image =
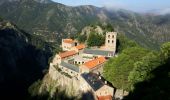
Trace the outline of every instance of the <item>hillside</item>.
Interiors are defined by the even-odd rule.
[[[90,24],[99,23],[111,23],[117,32],[122,33],[144,46],[144,47],[148,47],[154,49],[158,49],[160,44],[161,44],[170,40],[169,15],[160,15],[144,14],[140,14],[125,10],[119,9],[121,10],[108,10],[105,8],[100,8],[92,6],[82,6],[72,7],[53,2],[49,0],[10,0],[4,1],[0,3],[0,16],[11,21],[15,23],[21,28],[27,31],[27,32],[35,34],[44,39],[48,42],[57,42],[61,40],[61,37],[65,37],[70,36],[73,34],[79,33],[81,29]]]
[[[47,68],[48,64],[48,60],[50,56],[51,58],[52,52],[52,47],[41,39],[27,33],[20,29],[16,26],[8,21],[3,21],[5,20],[0,19],[0,85],[1,91],[0,98],[4,98],[5,97],[7,99],[11,98],[24,99],[29,96],[28,95],[27,90],[28,88],[34,81],[43,77],[43,70]],[[10,93],[10,96],[6,96],[9,95]]]
[[[20,27],[28,32],[33,33],[39,35],[43,37],[48,36],[46,40],[50,41],[50,40],[54,41],[55,38],[60,39],[60,38],[68,35],[68,33],[77,33],[77,30],[79,30],[84,26],[95,21],[97,16],[94,14],[93,13],[98,11],[94,8],[96,7],[89,6],[85,7],[79,7],[75,8],[66,6],[61,4],[53,3],[47,3],[47,4],[34,1],[35,0],[22,0],[19,2],[16,1],[12,2],[7,2],[3,3],[0,7],[1,11],[1,16],[15,23]]]

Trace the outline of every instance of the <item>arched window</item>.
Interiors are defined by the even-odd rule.
[[[112,38],[114,38],[114,35],[112,35]]]
[[[108,40],[108,43],[110,43],[110,40]]]
[[[110,35],[108,35],[108,38],[110,38]]]
[[[113,43],[114,43],[113,39],[112,42]]]

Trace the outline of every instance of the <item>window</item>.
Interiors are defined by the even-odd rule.
[[[108,40],[108,43],[110,43],[110,40]]]
[[[108,38],[110,38],[110,35],[108,35]]]
[[[75,46],[77,46],[77,44],[79,43],[75,42]]]
[[[113,39],[112,42],[113,43],[114,43]]]
[[[79,63],[80,65],[80,62]]]
[[[112,38],[114,38],[114,35],[112,35]]]

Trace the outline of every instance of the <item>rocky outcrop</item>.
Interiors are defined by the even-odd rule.
[[[5,96],[11,94],[10,95],[9,98],[20,99],[22,100],[26,99],[28,95],[27,91],[29,86],[36,80],[41,78],[43,75],[42,71],[45,69],[48,64],[48,59],[51,54],[45,47],[41,45],[44,41],[39,41],[40,39],[29,34],[20,29],[16,26],[9,22],[2,20],[4,21],[0,21],[0,85],[1,91],[0,98],[4,96],[6,97],[4,98],[9,99]],[[41,48],[37,47],[39,46],[43,47]]]
[[[46,90],[51,94],[49,95],[53,96],[56,90],[59,86],[59,90],[61,91],[65,91],[66,95],[73,97],[73,96],[76,97],[80,97],[81,94],[79,90],[79,84],[80,84],[78,80],[77,79],[73,77],[74,78],[71,78],[62,74],[57,70],[56,69],[51,63],[50,66],[48,74],[44,77],[43,82],[43,83],[40,89],[40,94],[42,91],[42,89],[43,91],[45,86],[46,88]]]

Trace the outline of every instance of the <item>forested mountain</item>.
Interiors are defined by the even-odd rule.
[[[149,100],[156,99],[161,100],[161,96],[169,99],[169,83],[170,47],[170,43],[162,45],[165,42],[170,41],[170,14],[163,15],[149,14],[141,14],[121,9],[117,10],[109,10],[106,8],[101,8],[89,5],[73,7],[57,3],[50,0],[0,0],[0,15],[3,19],[0,18],[0,87],[1,91],[0,96],[8,98],[15,97],[23,99],[29,99],[28,93],[28,87],[35,81],[43,76],[43,70],[48,67],[48,61],[51,56],[58,51],[60,42],[63,37],[71,37],[76,35],[79,40],[85,39],[81,31],[86,26],[91,26],[95,30],[96,25],[101,27],[109,25],[114,28],[114,30],[118,32],[117,49],[119,56],[109,60],[109,61],[105,66],[105,78],[109,80],[117,88],[121,88],[130,91],[130,95],[125,98],[135,100],[139,97],[143,100]],[[101,43],[96,45],[102,45],[104,38],[99,36],[98,35],[99,31],[89,37],[98,36],[97,41],[101,38]],[[156,50],[160,48],[161,44],[161,50],[155,51],[149,50],[152,49]],[[89,43],[89,45],[94,46],[96,44]],[[107,31],[104,27],[103,31]]]
[[[28,95],[27,90],[28,92],[28,88],[34,81],[43,77],[43,70],[48,68],[48,60],[52,55],[52,51],[53,47],[50,46],[50,45],[39,38],[29,34],[20,29],[16,26],[8,21],[3,21],[5,20],[0,19],[0,90],[1,88],[0,95],[0,99],[5,98],[6,100],[10,98],[25,99]]]
[[[140,14],[125,10],[119,9],[121,10],[109,10],[105,8],[100,8],[88,5],[89,6],[81,6],[73,7],[67,6],[47,0],[7,0],[2,2],[1,0],[0,7],[0,15],[4,18],[9,20],[15,23],[20,27],[28,32],[33,33],[44,38],[46,41],[51,42],[59,42],[55,40],[57,39],[61,39],[61,37],[66,37],[70,35],[71,34],[75,34],[79,32],[84,27],[90,24],[99,23],[111,23],[115,29],[117,31],[124,34],[142,45],[146,47],[153,48],[158,48],[160,44],[161,44],[170,40],[170,34],[169,15]]]

